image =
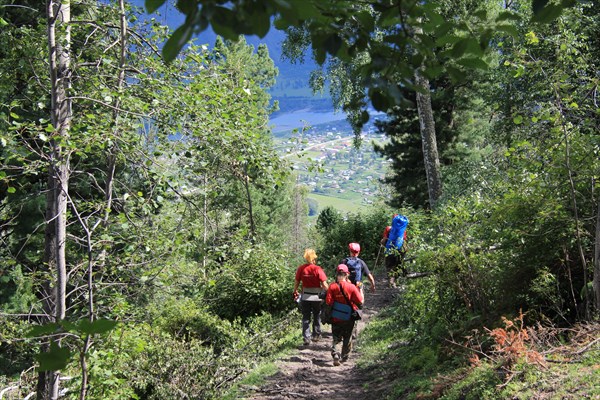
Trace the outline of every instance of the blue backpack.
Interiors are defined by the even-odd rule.
[[[362,264],[357,257],[348,257],[346,260],[346,265],[348,266],[349,274],[349,280],[354,284],[362,280]]]
[[[393,249],[401,251],[404,242],[407,226],[409,222],[408,218],[403,215],[396,215],[392,220],[391,230],[390,230],[386,244],[386,254],[390,254]]]

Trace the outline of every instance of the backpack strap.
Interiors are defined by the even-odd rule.
[[[339,287],[340,291],[344,297],[348,305],[352,306],[352,304],[348,298],[345,294],[343,290],[343,288],[341,284],[339,283],[337,283]]]

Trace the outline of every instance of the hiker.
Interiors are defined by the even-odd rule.
[[[350,257],[345,258],[340,262],[349,268],[349,281],[357,286],[361,292],[364,299],[364,293],[363,288],[362,277],[366,275],[371,285],[371,291],[375,293],[375,281],[373,276],[363,259],[358,257],[361,250],[360,243],[349,243],[349,247]]]
[[[302,314],[302,330],[304,345],[309,345],[312,341],[317,342],[321,337],[321,328],[320,315],[322,300],[320,295],[321,291],[325,292],[328,288],[327,279],[326,275],[322,268],[316,264],[317,255],[313,249],[307,248],[304,252],[303,256],[307,263],[299,266],[296,271],[294,288],[293,293],[294,300],[300,298],[300,302]],[[297,293],[300,283],[302,284],[302,294]],[[312,333],[311,330],[311,317],[312,319]]]
[[[385,266],[388,276],[388,285],[392,288],[396,288],[396,277],[398,273],[398,269],[402,270],[403,276],[406,276],[407,272],[404,266],[404,259],[407,249],[407,231],[408,219],[406,216],[395,214],[392,220],[392,225],[384,230],[384,232],[381,243],[385,243]]]
[[[338,366],[342,362],[346,362],[352,349],[352,343],[355,320],[348,315],[347,319],[338,318],[339,314],[335,313],[336,304],[349,305],[351,310],[357,310],[362,307],[363,299],[362,295],[356,286],[350,283],[348,279],[349,275],[348,266],[341,264],[336,267],[336,282],[330,284],[326,296],[326,303],[334,307],[332,314],[332,335],[333,337],[331,351],[334,366]],[[340,342],[341,344],[341,353],[340,350]]]

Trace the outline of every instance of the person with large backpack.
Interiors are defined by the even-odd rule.
[[[304,345],[309,345],[312,341],[317,342],[321,337],[321,324],[320,315],[322,300],[320,293],[326,291],[328,287],[326,274],[320,266],[316,265],[317,255],[313,249],[306,249],[303,256],[307,263],[301,265],[297,268],[293,293],[294,300],[300,299],[300,303],[302,314],[302,330]],[[302,293],[298,294],[298,289],[301,283],[302,287]],[[311,319],[312,321],[312,333],[311,330]]]
[[[371,285],[371,291],[375,293],[375,281],[373,276],[363,259],[358,257],[361,250],[360,244],[354,242],[349,244],[349,248],[350,256],[343,259],[340,263],[347,266],[349,271],[349,281],[359,288],[364,298],[363,284],[362,281],[363,277],[367,277]]]
[[[406,276],[406,270],[404,266],[404,259],[407,249],[407,228],[409,220],[405,215],[395,214],[392,220],[392,224],[384,230],[382,241],[385,245],[385,265],[388,276],[388,283],[391,288],[396,288],[396,283],[395,281],[398,273],[398,269],[401,269],[404,276]]]
[[[326,294],[325,301],[327,305],[332,306],[332,343],[331,352],[333,359],[333,365],[338,366],[342,362],[347,360],[352,349],[353,332],[356,319],[353,315],[362,307],[363,299],[362,294],[355,285],[348,281],[349,273],[348,266],[341,264],[336,267],[336,281],[330,284]]]

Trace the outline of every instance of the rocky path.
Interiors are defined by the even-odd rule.
[[[266,384],[253,390],[252,394],[247,395],[246,399],[251,400],[322,399],[335,400],[348,400],[353,399],[370,400],[381,399],[381,389],[356,369],[356,360],[360,355],[360,332],[373,316],[392,301],[398,290],[387,288],[382,272],[379,270],[381,277],[376,279],[376,292],[372,293],[367,288],[363,319],[358,324],[359,340],[354,342],[354,349],[348,361],[338,366],[333,366],[330,348],[332,339],[330,325],[325,325],[323,338],[318,342],[305,346],[299,344],[297,352],[277,362],[278,372],[274,375],[268,378]],[[298,325],[302,324],[298,316]],[[302,342],[299,336],[298,343]],[[370,286],[367,282],[366,288]]]

